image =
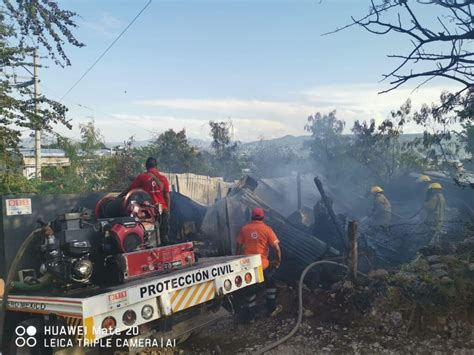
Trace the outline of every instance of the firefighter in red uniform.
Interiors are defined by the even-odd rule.
[[[270,315],[274,315],[280,312],[282,307],[276,305],[276,286],[273,280],[273,272],[280,267],[281,261],[281,252],[278,239],[272,228],[267,225],[263,222],[264,216],[264,211],[260,208],[256,208],[252,210],[252,221],[241,228],[237,241],[236,254],[252,255],[257,254],[261,256],[265,282],[267,310]],[[255,316],[256,298],[256,291],[255,287],[250,287],[245,298],[246,302],[243,317],[246,322],[253,320]],[[269,245],[273,248],[275,252],[276,259],[270,266],[269,257]]]
[[[171,204],[170,187],[168,179],[160,173],[157,167],[157,162],[155,158],[149,157],[145,162],[146,171],[138,175],[127,190],[122,193],[122,195],[133,189],[141,189],[149,193],[153,199],[154,203],[161,206],[160,231],[161,244],[169,244],[168,234],[169,230],[170,208]]]

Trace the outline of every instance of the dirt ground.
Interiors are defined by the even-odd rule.
[[[462,323],[450,324],[441,331],[412,332],[407,330],[407,320],[393,320],[394,325],[389,327],[361,321],[355,317],[351,307],[339,300],[335,293],[328,292],[316,294],[312,291],[307,290],[304,297],[305,301],[303,322],[296,334],[286,342],[266,354],[312,354],[316,353],[373,354],[387,353],[394,354],[444,354],[474,354],[474,327]],[[230,316],[200,331],[179,347],[181,354],[250,354],[281,338],[290,332],[296,321],[297,305],[296,290],[288,288],[280,288],[279,303],[283,305],[284,311],[275,317],[268,317],[262,313],[257,314],[257,318],[254,324],[243,324],[235,317]],[[260,294],[259,300],[264,301],[264,295]],[[264,309],[264,304],[259,308]]]

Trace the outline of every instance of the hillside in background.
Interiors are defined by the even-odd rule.
[[[283,149],[291,151],[299,155],[303,156],[307,156],[311,150],[306,146],[306,142],[311,140],[311,136],[297,136],[287,135],[287,136],[276,138],[275,139],[261,140],[252,142],[244,143],[239,146],[239,150],[241,154],[250,155],[256,151],[265,150],[274,150]]]
[[[309,155],[310,151],[306,143],[311,140],[311,136],[307,135],[303,136],[296,136],[288,135],[282,137],[271,139],[264,139],[256,141],[243,143],[239,144],[239,153],[243,155],[251,155],[257,151],[276,150],[287,150],[296,153],[301,156],[305,157]],[[201,150],[211,150],[211,141],[208,139],[190,138],[189,140],[191,144]],[[34,137],[29,136],[24,138],[22,141],[21,146],[25,148],[34,148]],[[401,141],[406,142],[411,141],[416,138],[422,138],[422,134],[405,134],[401,136]],[[45,146],[56,143],[56,138],[51,136],[44,136],[42,138],[42,145]],[[146,140],[136,140],[133,144],[137,147],[142,147],[151,143],[152,139]],[[105,144],[107,148],[111,148],[124,145],[124,141],[120,142],[106,142]],[[463,159],[467,158],[466,153],[461,149],[459,156]],[[456,141],[456,137],[453,137],[453,141]]]

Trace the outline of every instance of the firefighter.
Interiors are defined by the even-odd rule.
[[[161,211],[160,224],[160,234],[161,244],[165,245],[169,243],[168,235],[169,231],[170,209],[171,204],[170,187],[168,179],[160,173],[157,167],[157,162],[155,158],[149,157],[145,163],[146,171],[138,175],[127,190],[123,191],[121,195],[125,195],[129,191],[133,189],[142,189],[150,194],[155,204],[159,206]]]
[[[435,182],[430,184],[427,191],[426,196],[424,207],[425,223],[426,226],[432,234],[432,238],[429,244],[435,244],[439,243],[444,221],[446,205],[446,201],[444,196],[442,192],[442,187],[440,183]]]
[[[417,189],[423,197],[423,201],[426,195],[426,191],[428,190],[429,186],[432,182],[431,178],[429,176],[425,175],[420,175],[417,179],[416,181],[418,189],[417,187]]]
[[[387,227],[391,222],[392,211],[391,210],[391,205],[389,201],[384,194],[384,190],[379,186],[373,186],[371,189],[371,193],[373,194],[374,198],[371,212],[368,217],[370,224],[376,226],[382,226]]]
[[[279,245],[279,241],[275,233],[269,226],[264,223],[264,211],[260,208],[254,208],[252,211],[252,221],[241,228],[237,239],[236,254],[239,255],[243,254],[248,255],[260,254],[263,268],[265,281],[267,310],[270,315],[275,315],[282,310],[281,305],[276,305],[276,286],[273,277],[274,271],[280,267],[281,261],[281,251]],[[256,302],[256,287],[250,287],[245,298],[246,303],[243,316],[245,322],[252,322],[255,316]],[[269,255],[269,249],[270,245],[274,249],[276,258],[270,266]]]
[[[429,186],[432,182],[431,178],[429,176],[425,175],[420,175],[416,180],[416,197],[419,201],[418,209],[416,213],[413,217],[417,217],[418,222],[422,223],[424,219],[421,212],[424,210],[424,206],[426,198],[426,196]]]
[[[421,184],[431,183],[432,181],[430,177],[426,175],[419,175],[417,179],[417,183],[423,183]]]

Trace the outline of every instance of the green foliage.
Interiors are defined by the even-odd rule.
[[[86,157],[89,158],[95,155],[95,152],[100,149],[105,148],[104,139],[99,129],[96,128],[94,120],[92,120],[87,123],[79,125],[82,140],[79,146]]]
[[[0,14],[0,45],[1,49],[0,60],[2,64],[2,75],[0,79],[0,147],[2,151],[6,149],[14,149],[18,146],[21,129],[42,129],[46,131],[51,131],[54,124],[62,124],[70,128],[70,125],[65,116],[67,110],[65,106],[42,95],[38,99],[34,98],[33,90],[31,85],[20,85],[17,81],[16,70],[21,67],[33,71],[33,64],[31,59],[34,50],[33,45],[39,44],[56,63],[61,64],[60,58],[66,65],[70,64],[63,49],[64,44],[71,44],[75,46],[83,46],[72,34],[70,29],[76,26],[73,20],[76,14],[72,12],[61,10],[55,1],[43,0],[28,2],[20,0],[14,1],[4,0],[4,9]]]
[[[367,181],[371,184],[376,183],[386,183],[404,174],[414,171],[419,171],[423,169],[423,161],[422,157],[418,155],[411,145],[402,143],[400,139],[403,132],[403,128],[408,119],[411,108],[411,103],[409,100],[396,111],[392,111],[390,118],[385,120],[377,127],[374,120],[369,123],[356,121],[352,129],[354,135],[349,155],[369,170],[372,178]]]
[[[311,134],[312,139],[309,145],[312,157],[315,162],[317,167],[324,169],[328,178],[336,177],[342,173],[342,162],[346,159],[348,146],[348,139],[342,135],[345,126],[345,122],[336,118],[336,111],[333,111],[328,114],[317,113],[313,116],[309,116],[304,129]]]
[[[343,130],[345,126],[344,121],[337,119],[336,110],[326,114],[317,113],[313,116],[310,116],[306,125],[305,130],[311,133],[312,140],[308,144],[311,150],[311,156],[317,171],[321,171],[328,180],[337,181],[341,184],[359,185],[363,188],[366,188],[366,183],[371,177],[367,169],[360,164],[355,157],[351,157],[353,147],[351,137],[347,135],[343,135]]]
[[[346,181],[364,188],[375,183],[384,184],[403,174],[421,169],[423,161],[413,148],[401,142],[400,138],[403,131],[403,126],[407,121],[411,106],[409,101],[398,110],[392,112],[390,118],[384,121],[377,127],[374,121],[355,121],[351,130],[353,135],[343,135],[344,122],[337,119],[335,110],[326,115],[318,114],[309,117],[305,130],[311,133],[312,138],[310,142],[311,154],[317,168],[324,170],[326,178]]]
[[[65,139],[61,141],[62,147],[70,159],[71,165],[63,171],[63,176],[65,184],[64,187],[69,190],[69,186],[77,191],[74,192],[99,191],[105,187],[105,180],[109,179],[106,173],[109,159],[106,157],[97,156],[97,151],[104,146],[104,139],[100,132],[100,130],[96,128],[93,120],[80,126],[81,140],[78,144]],[[75,184],[72,187],[69,180]]]
[[[227,180],[232,180],[241,177],[242,169],[246,166],[247,162],[241,157],[239,157],[237,150],[240,143],[232,141],[231,133],[232,125],[231,121],[226,122],[222,121],[209,121],[210,131],[210,135],[212,139],[211,145],[214,152],[214,156],[210,156],[211,166],[211,175],[218,176],[222,176]]]
[[[462,125],[463,130],[460,134],[461,142],[464,143],[465,150],[473,157],[474,157],[474,124],[470,121],[468,122],[464,122]]]
[[[311,168],[311,164],[308,164],[307,160],[288,147],[276,145],[267,145],[261,140],[255,150],[247,156],[248,166],[256,177],[265,178],[282,176],[286,176],[293,171],[303,172]]]
[[[30,180],[26,179],[23,175],[10,172],[0,173],[0,195],[16,193],[36,192],[36,186],[35,181]]]
[[[94,121],[91,121],[80,126],[81,134],[81,142],[74,142],[66,138],[58,137],[58,147],[63,150],[70,161],[70,165],[63,168],[49,167],[45,167],[42,176],[42,182],[36,182],[37,190],[40,193],[54,194],[55,193],[82,193],[94,191],[99,191],[104,190],[110,180],[110,173],[112,160],[108,157],[97,156],[97,150],[104,146],[103,138],[100,132],[95,126]]]
[[[130,137],[126,142],[125,140],[123,147],[115,147],[114,149],[115,153],[109,158],[109,164],[107,164],[108,171],[104,174],[107,178],[105,184],[105,191],[121,191],[128,187],[130,183],[141,169],[144,160],[140,160],[140,158],[137,154],[133,146],[134,142],[134,137]]]
[[[20,43],[23,44],[31,37],[35,38],[47,51],[50,57],[59,65],[71,65],[63,47],[65,43],[82,48],[84,44],[77,40],[70,29],[77,27],[74,18],[78,15],[70,11],[60,9],[56,1],[48,0],[27,1],[19,0],[14,1],[6,0],[2,0],[5,6],[11,19],[15,21],[15,32],[19,34]]]
[[[35,99],[33,89],[30,83],[18,83],[17,71],[21,68],[32,71],[34,67],[31,59],[34,52],[33,44],[40,44],[51,58],[61,65],[58,55],[66,65],[70,64],[62,46],[67,43],[77,46],[82,46],[71,33],[70,29],[76,26],[73,20],[75,13],[61,10],[55,1],[43,0],[26,2],[21,0],[13,1],[3,0],[5,6],[0,15],[0,59],[2,66],[2,75],[0,79],[0,150],[2,154],[0,161],[0,194],[23,192],[33,192],[54,189],[53,185],[47,185],[35,180],[28,180],[17,171],[20,165],[18,148],[22,129],[41,129],[45,131],[51,131],[54,124],[62,124],[69,128],[71,127],[65,116],[67,110],[65,106],[42,95]]]
[[[159,135],[151,145],[145,149],[147,154],[156,158],[160,169],[167,172],[180,173],[189,172],[198,173],[203,171],[203,167],[201,165],[202,158],[197,149],[190,144],[186,135],[186,131],[184,129],[177,132],[171,129],[169,129]],[[147,157],[143,156],[143,163]]]
[[[464,95],[457,95],[446,92],[442,92],[438,103],[424,104],[419,111],[411,113],[408,117],[407,122],[412,122],[423,128],[423,137],[414,141],[412,145],[413,147],[422,149],[430,164],[435,167],[443,170],[451,176],[455,181],[459,176],[460,172],[458,166],[461,148],[468,152],[472,149],[472,129],[473,109],[474,95],[470,92]],[[460,132],[455,130],[456,124],[460,124],[463,129]],[[461,139],[453,139],[458,136]]]

